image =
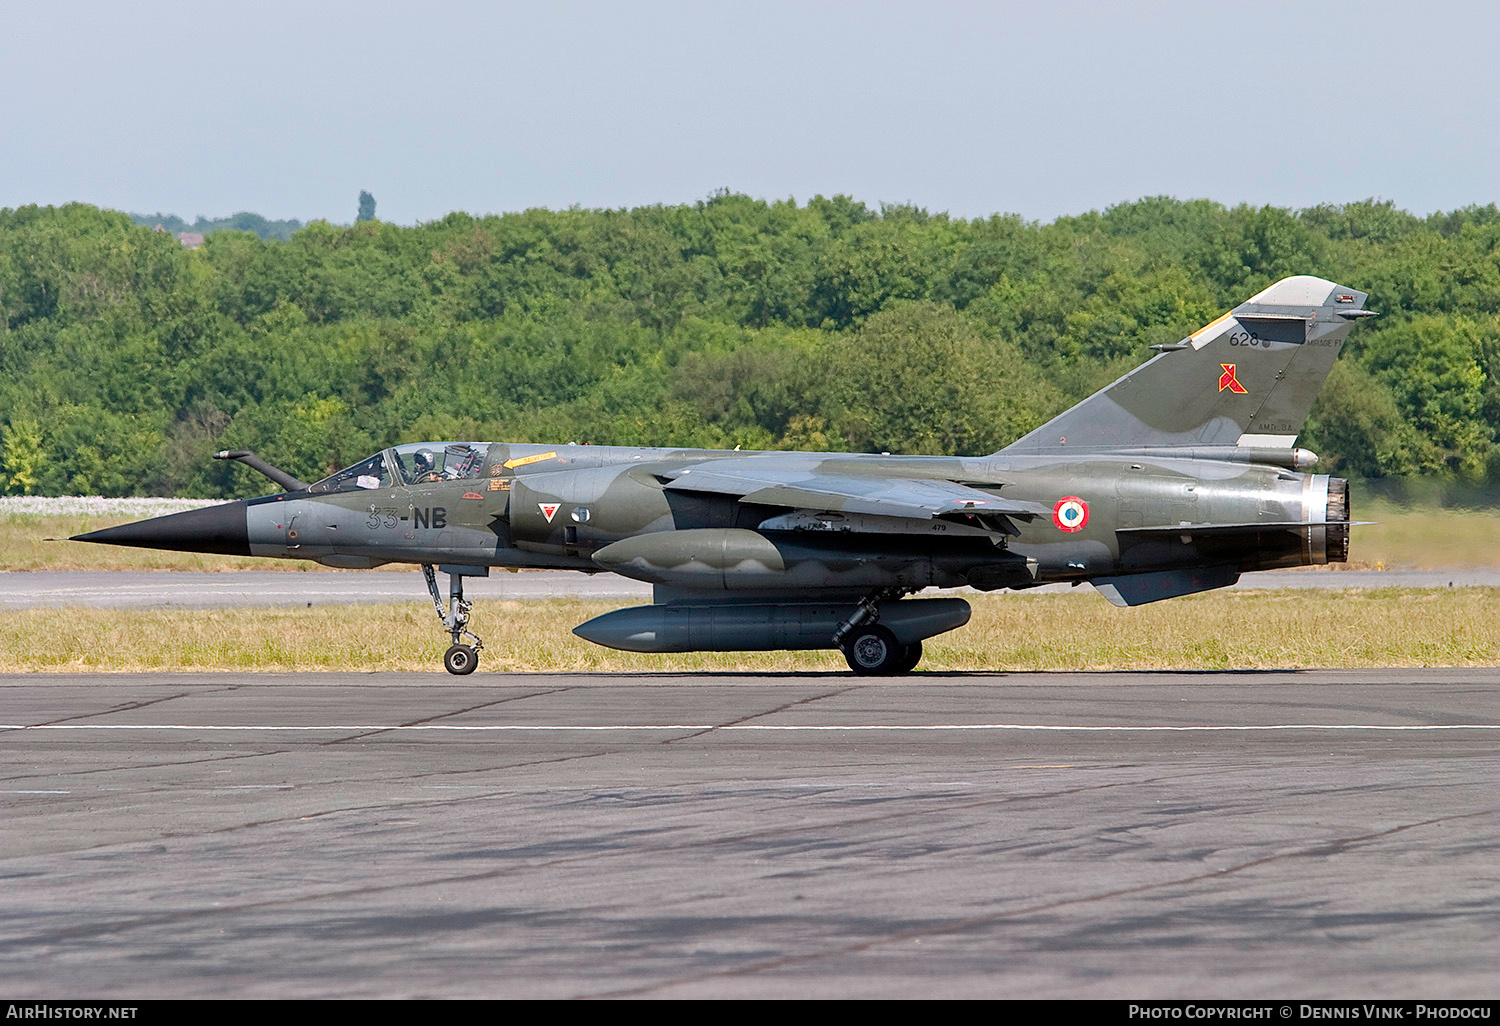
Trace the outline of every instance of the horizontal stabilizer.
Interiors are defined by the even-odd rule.
[[[1134,606],[1230,586],[1238,581],[1239,571],[1233,567],[1211,567],[1096,578],[1089,582],[1105,597],[1116,606]]]

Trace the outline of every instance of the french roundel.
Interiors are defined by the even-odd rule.
[[[1059,500],[1053,507],[1053,522],[1058,529],[1067,533],[1074,533],[1084,528],[1089,520],[1089,509],[1087,503],[1077,496],[1068,496]]]

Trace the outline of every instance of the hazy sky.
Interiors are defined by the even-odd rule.
[[[1044,220],[1153,194],[1297,207],[1378,197],[1418,213],[1500,201],[1500,5],[1492,2],[1016,3],[499,2],[248,2],[28,3],[6,0],[0,8],[0,207],[79,200],[132,211],[221,216],[246,208],[272,218],[354,220],[360,188],[375,194],[380,218],[402,223],[435,219],[454,209],[478,212],[690,202],[724,188],[768,199],[846,193],[870,203],[907,202],[969,218],[1004,211]]]

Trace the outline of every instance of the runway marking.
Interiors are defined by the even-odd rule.
[[[1060,725],[995,723],[963,724],[841,724],[837,725],[713,724],[550,724],[542,725],[508,724],[476,725],[447,724],[251,725],[127,724],[59,724],[0,724],[0,730],[42,731],[47,730],[249,732],[494,732],[498,733],[711,731],[716,732],[923,732],[946,731],[1084,732],[1118,733],[1141,732],[1262,732],[1285,731],[1372,731],[1379,732],[1500,730],[1500,723],[1424,724],[1420,725],[1364,724],[1163,725]]]

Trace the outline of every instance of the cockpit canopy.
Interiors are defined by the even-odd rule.
[[[423,442],[407,444],[385,450],[313,484],[308,491],[315,494],[379,489],[395,486],[476,478],[481,476],[489,443],[455,442]]]

